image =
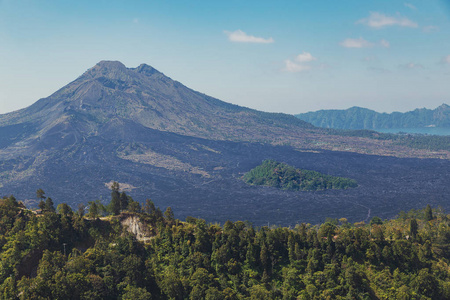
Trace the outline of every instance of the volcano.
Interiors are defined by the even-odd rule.
[[[303,221],[318,222],[327,217],[346,217],[351,220],[364,220],[374,214],[383,217],[390,217],[400,209],[413,208],[424,203],[449,205],[446,197],[450,192],[448,177],[450,165],[447,159],[421,159],[423,152],[368,138],[333,135],[291,115],[263,112],[227,103],[188,88],[146,64],[131,69],[116,61],[102,61],[75,80],[48,97],[40,100],[27,108],[0,116],[0,194],[5,195],[12,194],[29,205],[36,205],[35,192],[40,187],[57,203],[65,202],[73,206],[99,198],[106,203],[109,199],[109,183],[117,180],[125,190],[141,203],[149,197],[162,207],[173,206],[177,217],[198,216],[211,221],[248,220],[257,224],[271,223],[288,225]],[[242,175],[265,159],[274,159],[302,168],[357,179],[359,187],[353,190],[294,193],[265,187],[247,186],[241,179]]]

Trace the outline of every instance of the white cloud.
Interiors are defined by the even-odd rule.
[[[404,5],[404,6],[413,10],[416,10],[417,9],[416,6],[413,5],[413,4],[405,2]]]
[[[252,36],[247,34],[241,30],[237,30],[232,32],[226,31],[223,32],[228,36],[229,41],[233,42],[252,43],[273,43],[274,39],[271,37],[267,39],[259,37]]]
[[[355,23],[359,24],[363,24],[376,29],[382,28],[388,26],[396,26],[416,28],[419,27],[417,23],[412,21],[405,17],[399,16],[395,17],[389,16],[376,12],[371,12],[369,17],[364,19],[359,20]]]
[[[424,67],[423,65],[410,62],[411,63],[403,64],[402,64],[398,66],[402,69],[410,69],[408,70],[417,69],[423,69]]]
[[[289,60],[285,60],[285,67],[283,70],[287,72],[294,73],[300,72],[307,71],[311,69],[311,66],[298,63],[296,63],[288,59]]]
[[[450,55],[446,55],[448,56],[443,57],[441,61],[442,64],[450,64]]]
[[[354,39],[348,38],[341,42],[340,45],[347,48],[369,48],[374,46],[373,43],[371,43],[367,41],[360,37],[359,39]]]
[[[385,48],[389,48],[390,47],[390,43],[387,41],[383,39],[380,41],[380,45]]]
[[[300,54],[299,54],[292,60],[288,59],[284,61],[285,65],[283,69],[283,71],[294,73],[300,72],[307,71],[312,69],[311,62],[317,60],[317,58],[312,55],[312,54],[308,52],[304,52]],[[322,68],[322,66],[319,67]]]
[[[439,27],[431,25],[427,26],[424,26],[422,29],[423,32],[430,33],[439,31]]]
[[[295,61],[302,63],[303,62],[310,62],[316,60],[316,58],[311,55],[311,54],[307,52],[304,52],[296,56]]]

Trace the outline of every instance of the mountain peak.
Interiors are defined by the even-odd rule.
[[[101,61],[87,71],[82,75],[93,78],[105,77],[111,79],[116,79],[123,80],[127,77],[128,69],[124,64],[119,61]]]
[[[113,61],[103,60],[98,63],[95,65],[101,68],[116,69],[126,69],[126,67],[122,62],[118,61]]]
[[[163,74],[151,66],[144,63],[135,68],[135,70],[139,73],[143,73],[147,75],[159,74]]]
[[[92,78],[109,78],[107,79],[126,81],[132,78],[135,78],[138,74],[142,74],[147,76],[156,75],[163,75],[163,74],[151,66],[146,64],[142,64],[135,68],[127,68],[122,62],[118,61],[109,61],[103,60],[98,63],[93,67],[86,71],[83,75],[83,77]]]

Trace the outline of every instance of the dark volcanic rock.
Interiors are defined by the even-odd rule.
[[[348,147],[346,141],[329,135],[322,135],[311,125],[288,115],[265,113],[229,104],[191,90],[147,65],[129,69],[119,62],[100,62],[77,79],[48,98],[42,99],[26,109],[0,116],[0,195],[13,194],[19,199],[35,205],[35,191],[41,187],[56,203],[67,202],[73,206],[99,198],[106,203],[110,200],[107,184],[113,180],[120,182],[136,200],[143,202],[149,197],[162,207],[172,206],[177,217],[183,218],[188,215],[205,218],[209,221],[248,220],[257,225],[268,224],[292,225],[298,222],[319,222],[328,217],[346,217],[353,221],[366,220],[368,216],[392,217],[401,209],[420,208],[428,203],[449,208],[450,181],[448,177],[450,166],[449,160],[425,159],[406,159],[320,150],[321,145]],[[356,189],[342,191],[300,192],[279,191],[273,188],[248,186],[242,182],[241,176],[265,159],[273,159],[301,168],[356,179],[359,185]],[[354,137],[351,143],[353,148],[368,141]],[[293,146],[280,146],[286,142],[294,142]],[[311,145],[312,150],[298,145]]]

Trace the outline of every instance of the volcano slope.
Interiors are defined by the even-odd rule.
[[[427,203],[448,209],[450,190],[448,151],[433,152],[413,149],[384,140],[326,134],[320,129],[289,115],[265,113],[229,104],[194,91],[171,79],[146,64],[135,68],[127,68],[119,62],[104,62],[99,63],[77,79],[49,97],[40,100],[28,108],[0,116],[0,191],[2,195],[11,194],[33,206],[35,190],[42,187],[56,203],[67,202],[73,206],[99,198],[106,203],[109,199],[108,183],[114,180],[120,182],[135,199],[141,202],[150,197],[160,207],[171,206],[180,219],[188,215],[205,218],[209,221],[247,220],[257,225],[267,224],[292,225],[299,222],[319,222],[328,217],[345,217],[352,221],[368,220],[371,216],[392,217],[401,210],[423,207]],[[290,164],[298,168],[313,170],[332,175],[356,179],[360,187],[354,189],[311,192],[290,192],[267,187],[247,186],[241,179],[242,175],[266,159],[272,159]]]

